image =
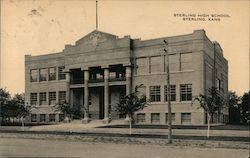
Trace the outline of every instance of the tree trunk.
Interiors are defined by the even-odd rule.
[[[207,126],[208,124],[207,133],[207,137],[209,140],[210,134],[210,123],[211,117],[209,113],[207,113],[207,120],[208,120],[207,124],[208,122]]]

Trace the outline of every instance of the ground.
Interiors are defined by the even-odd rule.
[[[104,143],[72,141],[60,140],[46,140],[34,139],[12,138],[0,138],[0,156],[5,157],[70,157],[74,157],[97,158],[169,158],[201,158],[212,158],[247,158],[249,153],[248,149],[227,149],[203,148],[176,146],[151,145],[129,144]]]

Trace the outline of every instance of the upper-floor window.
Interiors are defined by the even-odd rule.
[[[170,85],[170,101],[176,101],[176,85]],[[168,101],[167,96],[168,92],[167,94],[167,86],[164,87],[165,93],[165,101]]]
[[[180,63],[181,71],[186,70],[192,70],[192,53],[190,52],[188,53],[181,53],[181,57],[180,55],[181,59],[180,61],[181,65]]]
[[[180,100],[183,101],[191,101],[192,99],[192,84],[183,84],[181,85],[180,86]]]
[[[163,57],[159,56],[154,56],[156,57],[150,57],[150,73],[161,72],[162,68],[161,70],[161,63],[163,62],[161,62]]]
[[[175,113],[171,113],[171,121],[174,122],[175,122]],[[168,114],[167,112],[165,118],[166,116],[166,123],[168,123]]]
[[[32,105],[36,105],[37,103],[37,93],[31,93],[30,96],[30,104]]]
[[[143,74],[148,73],[149,69],[148,71],[148,58],[144,57],[145,58],[138,58],[136,59],[137,69],[137,74]]]
[[[37,82],[38,80],[38,70],[37,69],[33,69],[31,70],[30,71],[30,82]]]
[[[138,113],[137,116],[137,123],[144,123],[145,121],[145,113]]]
[[[48,73],[46,68],[42,68],[44,69],[40,69],[39,76],[39,80],[42,81],[47,81],[47,77]]]
[[[169,71],[178,71],[178,66],[179,62],[177,54],[172,54],[170,55],[169,56]],[[167,56],[165,56],[165,64],[167,64]]]
[[[56,103],[56,92],[49,92],[49,105],[52,105]]]
[[[41,92],[39,95],[40,106],[41,105],[46,105],[47,104],[46,99],[47,101],[46,96],[46,92]]]
[[[150,101],[153,102],[160,102],[161,101],[160,86],[150,86]]]
[[[56,80],[56,68],[54,67],[52,67],[48,69],[49,71],[49,80]]]
[[[64,73],[65,67],[66,66],[61,66],[59,67],[58,68],[58,80],[62,80],[66,78],[65,71]]]

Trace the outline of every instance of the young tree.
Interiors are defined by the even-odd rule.
[[[250,123],[250,91],[245,93],[244,93],[242,97],[241,98],[241,103],[240,107],[241,115],[241,119],[243,122],[244,123],[248,123],[246,124]]]
[[[64,102],[56,104],[53,108],[55,108],[55,110],[53,111],[57,112],[61,112],[63,113],[65,117],[65,121],[70,122],[72,120],[74,112],[75,112],[74,108],[69,105],[69,102],[68,104],[65,100]]]
[[[207,126],[208,124],[207,133],[207,138],[211,137],[210,136],[210,124],[211,118],[213,115],[213,114],[217,112],[220,113],[223,106],[224,101],[223,100],[220,96],[218,91],[217,88],[213,87],[212,87],[208,90],[208,94],[207,95],[203,95],[201,94],[197,97],[195,97],[195,100],[199,101],[200,106],[203,108],[207,115]]]
[[[120,101],[115,108],[116,108],[115,110],[119,112],[121,115],[128,116],[129,120],[129,122],[130,136],[132,133],[132,124],[134,113],[145,108],[147,102],[146,97],[147,96],[143,95],[139,97],[138,94],[138,88],[137,85],[134,92],[123,97],[121,97]]]

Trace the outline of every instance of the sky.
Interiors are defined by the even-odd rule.
[[[193,33],[193,30],[204,29],[210,40],[219,42],[223,50],[224,56],[228,61],[229,65],[229,90],[236,91],[237,95],[241,95],[249,90],[249,10],[249,1],[245,0],[237,1],[218,1],[210,0],[203,1],[191,0],[187,1],[139,0],[99,0],[98,5],[98,30],[122,37],[129,34],[133,38],[149,39]],[[39,55],[60,52],[64,49],[65,44],[74,44],[76,41],[95,29],[96,22],[95,0],[1,0],[1,30],[0,87],[5,88],[12,94],[24,92],[24,54]],[[198,16],[198,14],[213,15],[226,15],[226,17],[221,17],[219,21],[209,21],[195,20],[189,21],[183,20],[183,17],[176,17],[175,14],[190,14]]]

